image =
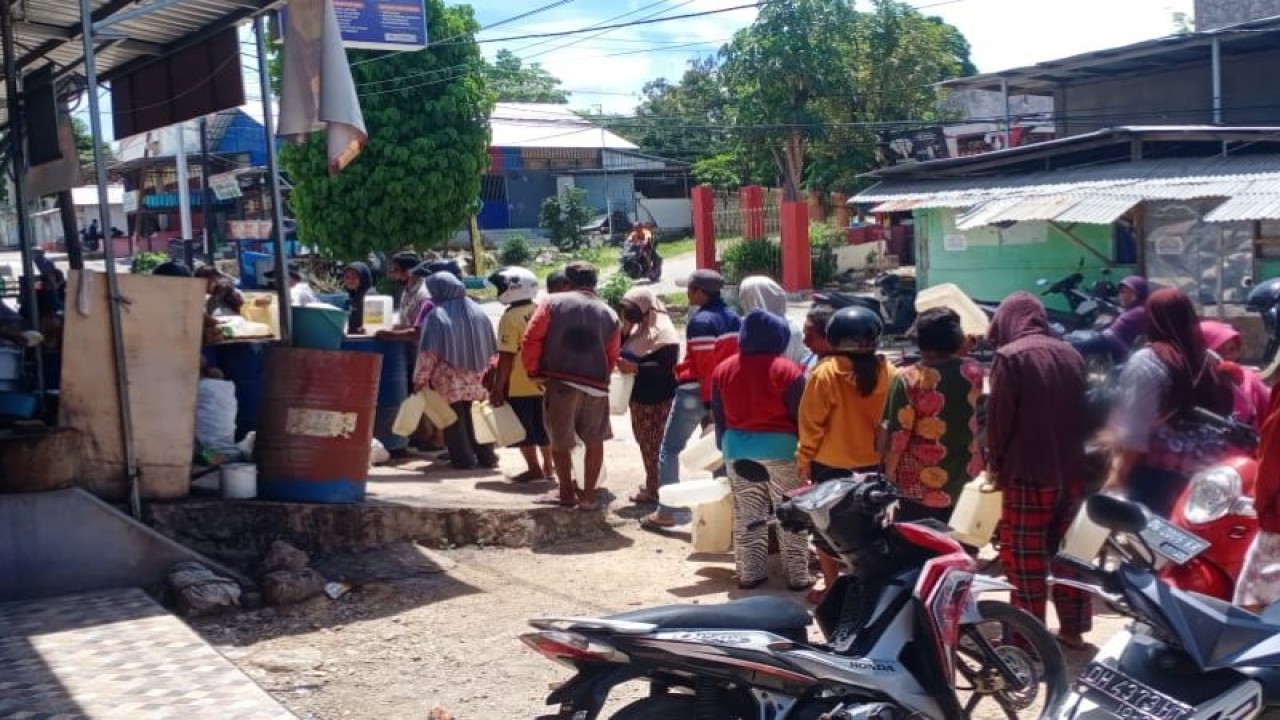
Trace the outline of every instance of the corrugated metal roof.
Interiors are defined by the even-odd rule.
[[[620,150],[636,150],[638,146],[575,113],[566,105],[527,103],[498,103],[489,118],[492,135],[490,147],[509,148],[611,149]]]
[[[1253,156],[1249,157],[1157,160],[1009,176],[928,181],[884,181],[849,200],[852,204],[876,203],[873,212],[893,212],[929,208],[970,208],[956,220],[957,229],[965,230],[997,223],[1052,219],[1063,222],[1109,224],[1144,200],[1186,200],[1208,198],[1232,198],[1205,219],[1215,222],[1250,219],[1270,219],[1280,208],[1280,156]]]
[[[1280,192],[1271,194],[1243,195],[1230,198],[1209,213],[1204,219],[1208,222],[1227,222],[1280,219]]]

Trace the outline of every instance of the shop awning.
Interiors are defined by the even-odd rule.
[[[1026,174],[938,180],[885,180],[851,199],[849,204],[872,205],[870,212],[902,212],[918,209],[945,208],[963,210],[957,219],[957,229],[964,230],[1001,223],[1032,221],[1054,221],[1066,223],[1111,224],[1144,201],[1222,198],[1225,202],[1205,219],[1214,222],[1280,218],[1280,155],[1151,160]]]

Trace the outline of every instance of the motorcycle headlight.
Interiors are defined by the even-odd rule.
[[[1204,524],[1220,519],[1229,513],[1242,492],[1242,481],[1240,475],[1230,467],[1217,466],[1206,469],[1194,475],[1189,483],[1189,493],[1185,511],[1187,521],[1196,524]]]

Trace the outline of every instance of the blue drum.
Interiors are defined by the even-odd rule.
[[[383,341],[372,338],[348,337],[343,343],[342,350],[374,353],[382,355],[382,367],[378,389],[374,428],[374,435],[388,451],[402,450],[408,447],[408,439],[394,434],[392,428],[400,406],[409,395],[409,354],[406,343]]]

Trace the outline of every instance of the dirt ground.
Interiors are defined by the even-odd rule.
[[[526,649],[516,638],[527,629],[526,618],[542,615],[597,615],[668,603],[714,603],[745,595],[733,585],[730,555],[692,555],[687,535],[660,536],[637,529],[634,519],[614,514],[615,532],[608,538],[588,543],[565,544],[543,551],[471,547],[439,552],[404,545],[319,567],[328,576],[350,577],[358,586],[337,601],[323,597],[293,608],[270,608],[195,622],[195,628],[301,718],[425,719],[433,707],[445,708],[458,720],[532,717],[547,711],[543,702],[550,686],[567,678],[567,670]],[[1100,616],[1090,639],[1098,645],[1123,624],[1116,616]],[[755,591],[789,595],[780,578]],[[612,708],[640,696],[640,688],[626,688]],[[1077,665],[1088,658],[1077,653],[1067,659]],[[634,509],[623,507],[621,513],[634,517]]]

